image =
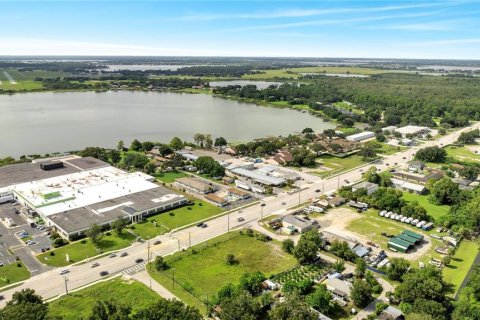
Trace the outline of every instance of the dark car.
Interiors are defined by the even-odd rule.
[[[161,241],[159,240],[157,240],[153,242],[153,245],[157,245],[161,244]]]
[[[0,295],[0,301],[4,300],[6,298],[2,295]]]
[[[102,271],[98,274],[100,274],[100,276],[105,276],[109,274],[109,272],[107,271]]]
[[[240,217],[236,220],[239,222],[243,222],[245,219],[242,217]]]
[[[122,252],[120,256],[120,257],[124,257],[128,255],[128,253],[126,252]]]
[[[322,191],[320,189],[316,189],[315,192],[318,193]]]
[[[197,224],[197,227],[203,227],[204,223],[205,222],[201,222]]]
[[[201,228],[205,228],[209,226],[205,223],[201,226]]]
[[[135,263],[141,263],[145,260],[143,258],[139,258],[135,260]]]

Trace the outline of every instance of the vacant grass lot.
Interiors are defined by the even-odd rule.
[[[143,239],[148,239],[167,232],[172,229],[180,227],[214,216],[223,212],[223,209],[198,199],[192,200],[194,204],[190,206],[185,206],[166,212],[155,215],[147,218],[144,222],[136,224],[132,226],[132,231]]]
[[[417,201],[422,207],[426,209],[427,213],[437,221],[441,217],[447,214],[448,214],[449,210],[450,210],[450,206],[446,205],[441,205],[441,206],[434,204],[429,201],[429,196],[427,195],[418,195],[406,192],[404,192],[403,195],[403,199],[408,202]]]
[[[466,147],[447,146],[445,149],[446,150],[448,155],[461,161],[470,162],[480,162],[480,154],[477,154],[473,152]]]
[[[469,241],[463,240],[460,245],[452,259],[449,265],[443,268],[443,274],[445,282],[451,283],[454,287],[455,292],[457,291],[462,283],[475,259],[477,253],[479,249],[479,247],[477,243],[473,241]]]
[[[205,243],[200,244],[193,247],[198,253],[192,255],[191,251],[178,253],[165,259],[171,267],[169,270],[158,272],[154,271],[150,272],[154,279],[189,305],[195,306],[201,310],[205,310],[205,306],[195,297],[177,284],[173,289],[171,276],[175,271],[175,279],[185,287],[190,288],[196,296],[204,300],[207,296],[212,297],[224,285],[229,282],[236,283],[244,272],[261,271],[268,276],[288,269],[296,265],[296,261],[293,256],[283,252],[280,246],[274,242],[263,242],[251,237],[234,232],[216,238]],[[228,253],[234,254],[239,264],[229,266],[224,262]]]
[[[11,284],[17,282],[25,280],[30,277],[30,273],[26,267],[22,264],[20,264],[20,268],[15,261],[14,263],[1,267],[0,268],[0,288]]]
[[[164,172],[166,173],[161,173],[154,176],[158,179],[156,180],[158,180],[165,183],[172,183],[177,179],[188,176],[186,173],[182,172]]]
[[[85,243],[78,241],[71,243],[67,245],[39,255],[37,257],[41,262],[54,267],[64,266],[84,260],[108,251],[117,250],[127,247],[134,241],[135,236],[125,231],[122,235],[118,236],[113,232],[109,235],[105,235],[100,244],[98,250],[89,238],[85,239]],[[51,252],[55,252],[55,256],[50,256]],[[70,262],[67,261],[66,256],[68,254]]]
[[[313,172],[311,173],[316,174],[322,177],[326,177],[346,171],[365,164],[361,157],[357,155],[352,155],[342,158],[332,156],[328,155],[321,155],[317,160],[318,163],[332,170],[324,171]]]
[[[161,297],[156,293],[143,284],[133,280],[124,280],[117,278],[116,279],[99,283],[81,290],[71,293],[67,296],[64,296],[49,303],[49,315],[59,317],[65,320],[87,319],[91,314],[91,309],[94,303],[100,300],[110,300],[118,303],[122,305],[127,305],[131,307],[134,312],[149,305]]]

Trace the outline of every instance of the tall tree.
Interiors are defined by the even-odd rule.
[[[48,312],[48,305],[42,301],[42,297],[36,294],[33,289],[23,289],[20,291],[16,292],[12,295],[12,299],[6,303],[5,307],[0,311],[0,319],[5,320],[15,319],[30,320],[46,320]]]
[[[180,138],[176,137],[174,137],[170,142],[170,147],[174,150],[179,150],[183,148],[183,143]]]
[[[100,226],[96,224],[92,224],[85,232],[86,237],[90,237],[93,243],[97,246],[99,245],[103,237],[103,235],[102,230]]]
[[[286,297],[285,301],[275,304],[274,308],[269,311],[268,314],[270,320],[317,320],[318,316],[315,312],[311,310],[309,305],[303,301],[299,295],[295,294],[291,294]]]
[[[365,281],[360,279],[356,279],[353,284],[351,291],[351,296],[352,300],[357,307],[363,308],[367,306],[373,299],[371,286]]]
[[[122,235],[124,229],[128,224],[128,223],[126,219],[122,217],[118,217],[117,219],[112,222],[111,227],[116,231],[117,235]]]
[[[135,151],[140,151],[142,149],[142,145],[140,141],[136,139],[134,139],[131,144],[130,149],[130,150]]]

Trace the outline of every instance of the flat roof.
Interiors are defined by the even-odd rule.
[[[193,188],[198,190],[205,191],[213,190],[217,189],[215,186],[200,179],[198,179],[187,177],[184,177],[176,179],[176,182]]]
[[[126,218],[131,214],[150,210],[160,206],[170,204],[186,198],[182,195],[174,193],[170,190],[159,186],[155,188],[151,189],[100,202],[91,205],[53,214],[47,217],[59,227],[68,233],[80,231],[87,229],[93,224],[101,225],[122,217]]]
[[[298,217],[291,214],[290,214],[283,217],[283,221],[302,228],[308,227],[312,225],[312,222],[308,220],[302,219]]]
[[[92,157],[85,157],[69,156],[67,157],[49,158],[37,160],[31,162],[8,165],[0,167],[0,188],[3,188],[27,182],[36,181],[70,174],[82,171],[111,166],[107,163]],[[52,161],[57,162],[63,162],[64,167],[50,170],[41,170],[41,164],[47,163],[51,163]]]
[[[365,137],[375,135],[375,133],[370,131],[364,131],[359,133],[347,136],[346,139],[353,139]]]
[[[406,189],[418,192],[421,192],[425,190],[426,188],[425,186],[409,182],[405,181],[399,179],[391,178],[392,183]]]
[[[402,233],[414,238],[419,239],[417,240],[421,240],[425,237],[422,235],[409,230],[405,229]]]
[[[81,171],[82,170],[66,163],[64,163],[64,167],[51,170],[43,170],[39,167],[41,163],[34,163],[31,162],[27,163],[23,163],[8,165],[0,167],[0,188],[8,187],[14,185],[22,183],[50,178],[73,173]]]
[[[82,171],[66,175],[15,185],[12,189],[16,195],[31,206],[36,208],[39,213],[45,216],[82,207],[107,200],[150,189],[157,187],[157,185],[149,181],[150,176],[140,172],[129,173],[114,167],[109,166],[87,171]]]
[[[270,185],[280,185],[286,182],[287,181],[283,178],[273,177],[263,174],[257,172],[253,170],[249,170],[241,168],[236,168],[230,171],[233,173],[246,177],[247,177],[263,184]]]

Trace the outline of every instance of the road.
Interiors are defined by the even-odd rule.
[[[70,289],[79,288],[103,278],[99,275],[99,271],[107,271],[111,274],[117,274],[136,265],[135,260],[139,258],[147,259],[147,254],[150,250],[150,256],[154,257],[158,255],[165,256],[192,245],[207,241],[227,232],[232,229],[245,226],[265,216],[275,214],[283,215],[287,212],[286,208],[294,206],[319,194],[315,191],[328,192],[333,191],[349,182],[361,179],[361,175],[371,164],[324,180],[320,180],[303,185],[301,192],[287,193],[264,198],[261,202],[265,205],[257,204],[242,210],[241,214],[236,212],[209,220],[207,229],[194,226],[167,234],[159,236],[151,240],[162,240],[161,244],[148,248],[148,243],[136,243],[122,251],[128,252],[128,256],[111,258],[107,257],[100,258],[95,261],[101,265],[91,269],[90,263],[86,263],[68,267],[69,272],[64,276],[59,274],[60,268],[34,276],[20,285],[1,293],[6,297],[0,303],[2,307],[10,299],[13,293],[25,288],[32,288],[45,299],[51,298],[64,293],[66,286]],[[480,127],[480,122],[472,126],[442,137],[439,139],[387,157],[374,164],[378,169],[385,170],[397,163],[397,165],[405,165],[419,148],[436,145],[443,146],[453,143],[461,132]],[[246,220],[241,222],[236,221],[239,215]]]

